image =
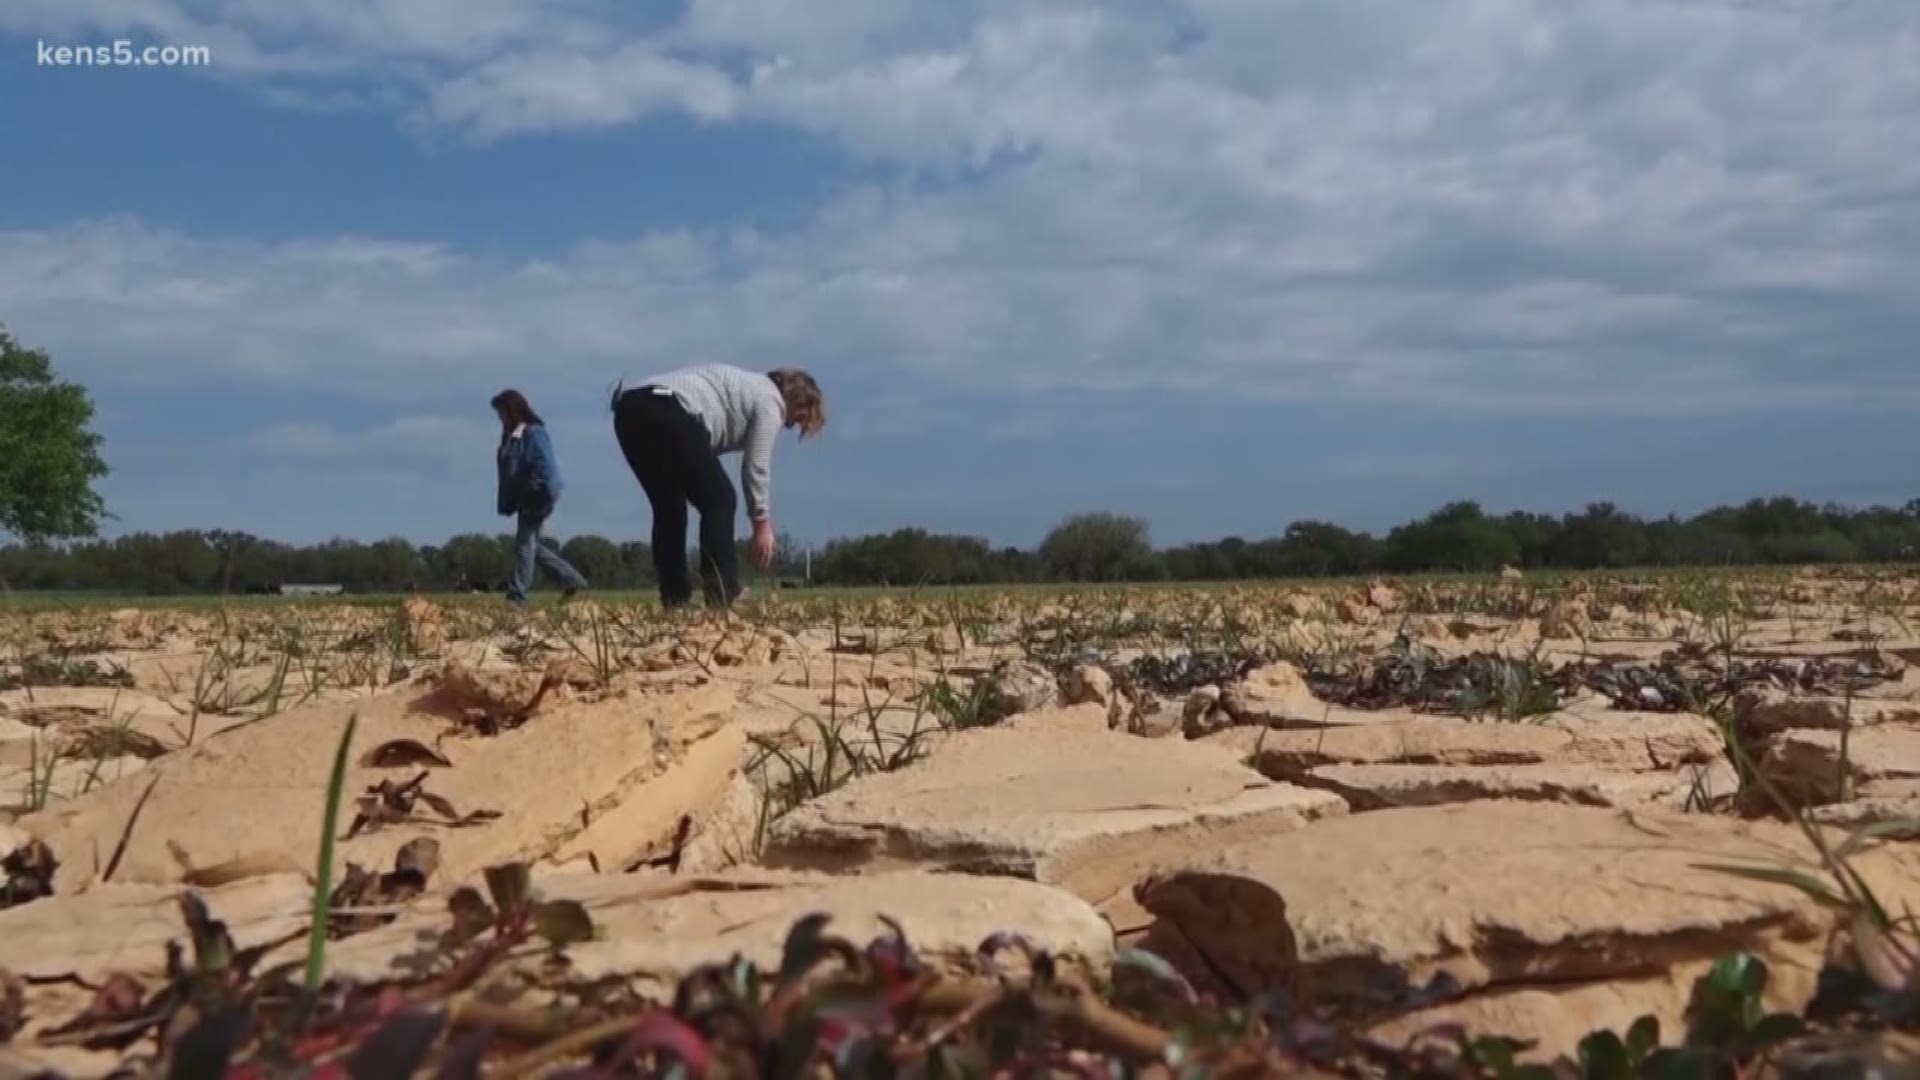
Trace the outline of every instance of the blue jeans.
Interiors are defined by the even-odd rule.
[[[568,589],[583,589],[588,586],[584,577],[555,550],[541,542],[541,528],[553,509],[550,505],[536,510],[523,510],[518,513],[515,543],[515,570],[507,592],[507,599],[514,602],[525,602],[528,591],[532,584],[536,558],[561,580]]]

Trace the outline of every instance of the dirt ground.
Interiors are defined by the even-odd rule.
[[[1584,1034],[1654,1015],[1668,1031],[1685,1029],[1693,982],[1731,952],[1765,959],[1770,1007],[1799,1011],[1858,925],[1792,879],[1833,883],[1833,848],[1889,911],[1919,903],[1920,736],[1920,576],[1810,570],[1771,574],[1363,584],[761,601],[724,619],[581,599],[526,615],[415,598],[386,608],[243,607],[224,614],[151,608],[0,616],[0,858],[0,978],[25,987],[12,1039],[0,1015],[0,1073],[98,1075],[141,1046],[101,1051],[60,1035],[112,977],[162,980],[191,893],[268,962],[304,963],[316,885],[325,875],[338,935],[324,959],[337,979],[402,980],[420,961],[420,942],[455,922],[449,898],[504,864],[526,865],[541,896],[578,900],[597,932],[571,950],[569,975],[666,995],[690,971],[738,952],[777,965],[788,924],[819,910],[861,942],[893,919],[941,971],[979,972],[981,940],[1014,930],[1099,984],[1126,950],[1152,952],[1198,992],[1235,998],[1286,989],[1394,1042],[1447,1023],[1532,1041],[1530,1061],[1574,1055]],[[349,730],[338,819],[327,823],[328,783]]]

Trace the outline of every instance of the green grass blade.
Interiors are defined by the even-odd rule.
[[[328,938],[333,863],[338,814],[344,788],[349,752],[357,721],[357,713],[350,714],[336,752],[328,787],[325,813],[320,841],[309,948],[306,969],[305,984],[310,993],[320,989],[324,974],[326,946]]]
[[[1855,830],[1836,850],[1836,857],[1844,858],[1856,853],[1871,841],[1884,839],[1905,840],[1920,838],[1920,818],[1897,818],[1868,823]]]
[[[1698,869],[1705,869],[1753,880],[1789,886],[1800,890],[1816,901],[1837,910],[1850,910],[1848,903],[1830,888],[1808,873],[1787,868],[1749,867],[1720,864],[1696,864]]]

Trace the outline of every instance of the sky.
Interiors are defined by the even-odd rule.
[[[1065,515],[1098,509],[1146,517],[1156,543],[1275,534],[1308,517],[1380,531],[1458,498],[1558,514],[1600,499],[1652,516],[1767,495],[1897,506],[1920,494],[1920,121],[1920,5],[1903,0],[777,0],[6,0],[0,7],[0,324],[92,393],[107,462],[108,533],[223,527],[296,542],[495,531],[491,395],[518,386],[549,421],[567,487],[550,531],[645,538],[651,516],[615,445],[606,400],[613,381],[705,362],[807,367],[826,391],[830,422],[818,441],[778,444],[771,497],[777,528],[809,542],[911,526],[1030,546]],[[115,45],[204,49],[201,64],[42,64],[42,50]]]

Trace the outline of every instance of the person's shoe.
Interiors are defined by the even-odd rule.
[[[579,588],[570,586],[563,589],[561,599],[563,603],[572,600],[579,592]]]

